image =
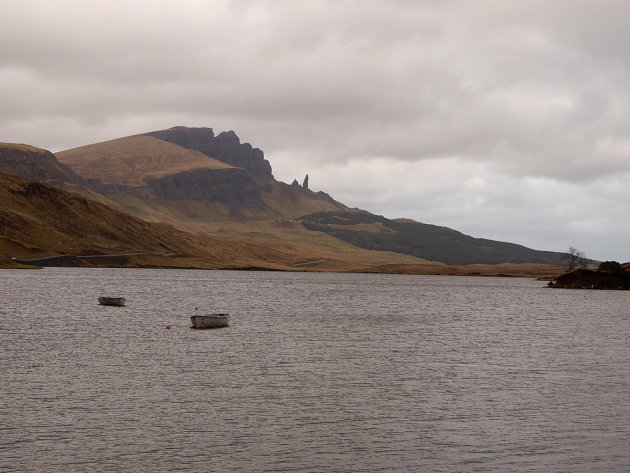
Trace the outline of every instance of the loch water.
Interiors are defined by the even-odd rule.
[[[47,268],[42,270],[2,270],[0,274],[0,472],[27,471],[370,472],[630,472],[630,292],[549,289],[537,280],[511,278],[172,270]],[[189,317],[197,305],[200,311],[225,311],[231,314],[230,327],[212,330],[191,330]],[[126,308],[98,306],[98,295],[121,295],[127,298]]]

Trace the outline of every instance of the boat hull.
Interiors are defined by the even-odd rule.
[[[203,329],[216,328],[228,326],[229,322],[229,314],[221,313],[215,313],[217,314],[194,315],[190,317],[192,326],[192,328],[199,329]]]
[[[125,298],[121,297],[108,297],[102,296],[98,298],[98,301],[100,305],[112,306],[121,307],[125,306],[126,300]]]

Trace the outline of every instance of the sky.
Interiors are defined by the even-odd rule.
[[[541,250],[566,251],[571,245],[592,259],[630,262],[630,220],[627,209],[630,198],[630,93],[630,2],[623,0],[235,0],[54,0],[0,0],[0,141],[31,144],[54,152],[120,137],[183,125],[235,131],[243,141],[263,150],[278,181],[302,180],[308,172],[311,190],[326,192],[342,203],[391,218],[406,218],[451,228],[473,236],[512,242]]]

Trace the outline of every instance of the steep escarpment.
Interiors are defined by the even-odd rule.
[[[325,194],[313,192],[304,187],[295,188],[274,180],[269,163],[261,151],[247,143],[241,143],[234,131],[224,132],[216,136],[211,128],[194,128],[176,127],[168,129],[98,143],[56,153],[59,160],[78,173],[92,190],[106,197],[135,216],[152,221],[166,221],[175,225],[204,225],[208,222],[227,221],[258,221],[276,218],[294,218],[305,213],[346,208]]]
[[[165,205],[172,203],[180,206],[183,214],[190,218],[194,218],[195,214],[189,212],[190,208],[205,204],[208,209],[213,208],[213,216],[220,214],[222,209],[226,217],[237,219],[243,219],[250,215],[264,213],[266,209],[261,194],[259,186],[245,170],[238,168],[228,168],[226,169],[198,169],[164,176],[157,178],[147,178],[146,183],[155,199]],[[195,205],[181,205],[189,202]],[[205,217],[210,218],[210,214]]]
[[[214,200],[229,203],[246,203],[262,206],[262,201],[256,184],[248,173],[241,169],[235,168],[228,168],[219,170],[201,169],[173,174],[155,178],[149,176],[145,181],[154,194],[156,198],[163,200],[191,199],[196,200]]]
[[[273,180],[271,164],[264,158],[264,152],[258,148],[254,148],[248,143],[241,143],[239,138],[234,131],[221,132],[216,137],[212,128],[191,128],[179,126],[164,130],[146,133],[146,135],[176,144],[182,147],[200,152],[208,156],[233,166],[245,169],[257,181]]]

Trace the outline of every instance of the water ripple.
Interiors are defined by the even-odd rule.
[[[0,368],[0,471],[328,471],[615,472],[630,471],[627,440],[630,436],[630,351],[628,347],[630,294],[626,292],[548,290],[536,281],[516,279],[379,275],[58,268],[39,271],[0,271]],[[231,327],[210,331],[190,330],[188,317],[195,306],[232,313]],[[127,296],[127,308],[97,306],[96,298],[106,292]]]

